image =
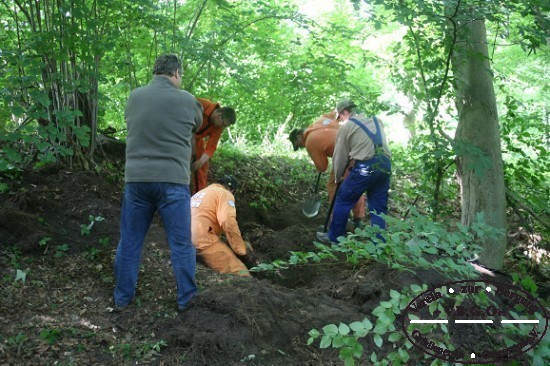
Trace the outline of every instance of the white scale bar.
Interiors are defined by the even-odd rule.
[[[502,320],[501,323],[504,324],[519,323],[517,324],[526,323],[537,324],[541,321],[537,320]]]
[[[493,322],[493,320],[455,320],[455,323],[461,323],[465,324],[472,323],[474,324],[479,323],[483,323],[492,324]]]
[[[441,323],[445,323],[444,324],[448,323],[448,320],[411,320],[410,323],[421,324]]]
[[[410,320],[410,324],[447,324],[449,320]],[[504,324],[523,324],[527,323],[532,324],[537,324],[541,321],[537,320],[502,320],[501,323]],[[481,323],[492,324],[494,320],[455,320],[455,323],[460,323],[464,324],[473,323],[473,324],[477,323]]]

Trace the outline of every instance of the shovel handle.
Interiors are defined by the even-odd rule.
[[[319,172],[317,176],[314,192],[315,196],[318,193],[319,189],[320,179],[322,172]]]
[[[328,224],[333,210],[336,197],[337,194],[342,182],[340,182],[342,181],[338,182],[332,199],[330,203],[327,215],[324,226],[324,232],[327,232]]]
[[[332,211],[333,211],[335,200],[339,189],[342,183],[341,179],[337,184],[333,197],[330,203],[329,208],[325,222],[324,227],[324,232],[327,232],[328,225]],[[348,159],[344,170],[348,170],[347,169],[350,163],[351,159]]]

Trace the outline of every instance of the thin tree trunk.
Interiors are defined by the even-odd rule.
[[[479,258],[480,263],[494,269],[502,269],[506,245],[506,218],[505,214],[506,204],[502,156],[500,142],[500,133],[496,102],[488,55],[485,21],[477,19],[464,22],[459,32],[459,38],[463,46],[456,48],[453,54],[453,69],[455,74],[456,102],[459,118],[455,141],[482,151],[484,158],[489,160],[490,164],[480,170],[473,167],[480,167],[479,155],[466,152],[459,152],[457,164],[461,193],[462,223],[468,226],[472,224],[478,214],[482,213],[486,223],[499,231],[497,235],[492,235],[480,244],[484,249]]]

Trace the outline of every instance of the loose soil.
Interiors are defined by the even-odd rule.
[[[220,275],[198,264],[196,277],[200,293],[185,312],[176,312],[175,288],[164,231],[160,219],[155,219],[146,238],[136,300],[127,310],[121,313],[113,312],[112,292],[114,283],[112,265],[118,239],[121,198],[121,184],[94,173],[52,168],[25,174],[20,181],[14,181],[11,192],[0,197],[0,365],[138,365],[325,365],[342,364],[335,349],[320,350],[316,345],[307,345],[308,331],[328,324],[361,320],[390,295],[388,290],[412,283],[442,283],[444,279],[432,273],[396,272],[373,262],[354,267],[334,262],[297,266],[271,273],[255,273],[253,278]],[[292,203],[274,212],[254,208],[244,191],[237,199],[238,218],[243,235],[252,243],[259,258],[265,262],[288,258],[290,251],[314,251],[313,235],[325,222],[326,202],[317,218],[307,219],[300,212],[301,202]],[[390,350],[376,348],[371,337],[361,340],[367,356],[375,349],[383,354]]]

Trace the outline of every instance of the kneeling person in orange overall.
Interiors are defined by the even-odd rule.
[[[236,219],[235,199],[233,193],[237,188],[238,183],[233,176],[226,175],[216,183],[212,184],[193,195],[191,199],[191,212],[192,242],[196,249],[197,259],[207,266],[218,272],[250,277],[247,267],[237,256],[250,259],[252,255],[252,248],[249,243],[243,241]],[[220,238],[224,232],[229,244],[224,243]]]

